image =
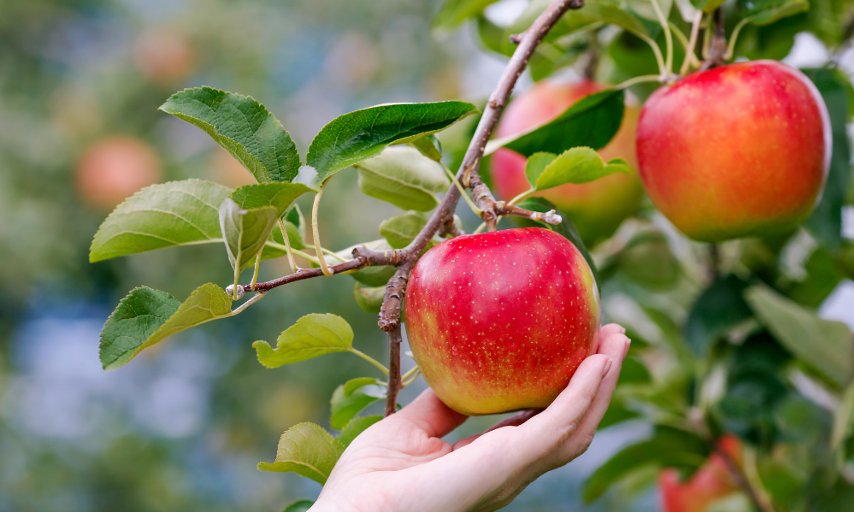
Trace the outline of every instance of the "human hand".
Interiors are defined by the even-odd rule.
[[[546,472],[564,465],[586,451],[608,406],[630,343],[623,328],[611,323],[599,329],[597,351],[582,362],[566,389],[544,410],[523,412],[498,424],[487,432],[449,444],[441,439],[468,418],[444,405],[429,389],[402,410],[370,427],[353,441],[338,461],[312,510],[316,512],[375,511],[444,511],[493,510],[508,504],[531,482]]]

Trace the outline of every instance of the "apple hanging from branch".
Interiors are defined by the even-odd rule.
[[[426,380],[444,403],[463,414],[490,414],[521,409],[546,407],[564,388],[582,360],[592,353],[600,318],[598,291],[593,274],[580,251],[560,234],[541,228],[516,228],[501,231],[455,237],[434,247],[419,260],[411,275],[405,298],[407,332],[414,356]]]
[[[637,148],[641,179],[653,203],[681,231],[694,240],[713,242],[734,238],[783,232],[803,222],[813,209],[823,188],[830,160],[831,134],[827,109],[815,86],[800,72],[778,62],[758,61],[732,64],[693,74],[671,85],[660,88],[646,102],[641,110],[637,133]]]

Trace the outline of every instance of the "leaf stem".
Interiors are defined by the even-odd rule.
[[[328,265],[321,249],[322,245],[321,243],[319,231],[318,216],[319,206],[325,184],[324,183],[319,189],[314,199],[312,207],[311,218],[313,241],[317,258],[323,275],[327,277],[333,275],[333,271],[331,271]]]
[[[442,163],[439,162],[445,173],[456,187],[458,190],[461,196],[475,215],[481,216],[482,212],[469,196],[465,189],[457,178],[449,168]]]
[[[652,50],[658,66],[660,75],[666,78],[667,74],[666,67],[664,58],[658,45],[653,39],[648,36],[644,35],[636,34],[639,38],[648,44]]]
[[[404,388],[413,383],[421,373],[419,368],[420,367],[416,366],[411,369],[401,376],[401,387]]]
[[[246,309],[255,303],[261,300],[266,294],[262,292],[258,292],[240,305],[231,312],[230,316],[235,316],[241,313]]]
[[[746,25],[753,21],[756,16],[750,16],[752,17],[747,17],[740,20],[731,33],[724,58],[725,60],[729,60],[733,58],[736,44],[741,31]]]
[[[381,371],[385,376],[389,376],[389,369],[384,365],[372,357],[361,351],[353,347],[350,347],[349,352],[359,357],[372,365]]]
[[[257,281],[258,277],[262,258],[263,247],[256,256],[254,266],[252,277],[250,283],[253,289]]]
[[[617,89],[627,89],[627,88],[640,83],[658,82],[662,82],[662,77],[658,75],[640,75],[626,80],[619,84],[614,87]]]
[[[650,0],[654,11],[660,25],[664,32],[666,49],[665,71],[664,76],[669,77],[672,73],[672,65],[674,49],[673,46],[673,37],[667,20],[657,0]]]
[[[693,21],[689,41],[686,49],[686,53],[679,71],[679,76],[685,76],[690,66],[695,65],[699,63],[695,53],[695,49],[697,42],[702,19],[702,11],[698,11]]]
[[[278,224],[282,234],[285,250],[290,268],[292,272],[298,269],[290,242],[289,237],[285,223],[280,217],[278,220]]]
[[[509,205],[513,205],[517,204],[525,199],[529,197],[537,191],[533,188],[531,188],[519,194],[506,203]]]

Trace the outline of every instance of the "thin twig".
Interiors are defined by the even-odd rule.
[[[396,328],[388,332],[390,347],[390,354],[389,375],[385,415],[388,416],[396,412],[397,397],[401,388],[400,355],[400,349],[402,342],[402,335],[399,323]]]

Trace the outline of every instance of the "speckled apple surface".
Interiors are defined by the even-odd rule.
[[[536,194],[550,201],[570,216],[587,244],[593,244],[611,235],[623,220],[631,215],[639,208],[643,195],[643,189],[637,174],[618,173],[584,184],[567,184]],[[549,121],[563,112],[577,101],[602,89],[600,85],[590,81],[567,83],[543,81],[523,93],[512,101],[503,115],[496,132],[499,138],[523,133]],[[491,159],[492,177],[498,196],[507,201],[530,188],[524,173],[526,158],[508,149],[499,149]],[[604,159],[624,158],[636,170],[635,131],[639,111],[637,107],[627,106],[620,129],[611,142],[599,152]]]
[[[600,318],[598,291],[592,272],[580,252],[564,237],[543,228],[518,228],[482,234],[459,236],[435,246],[418,261],[411,275],[405,296],[406,330],[414,356],[426,380],[440,399],[450,407],[464,414],[487,414],[547,406],[565,386],[583,359],[593,351]]]
[[[800,72],[778,62],[758,61],[733,64],[690,75],[673,85],[660,88],[647,101],[641,111],[637,133],[637,146],[641,178],[653,203],[672,223],[689,237],[703,241],[718,241],[745,236],[771,234],[788,229],[802,222],[813,209],[825,181],[830,158],[831,134],[826,106],[813,84]]]

